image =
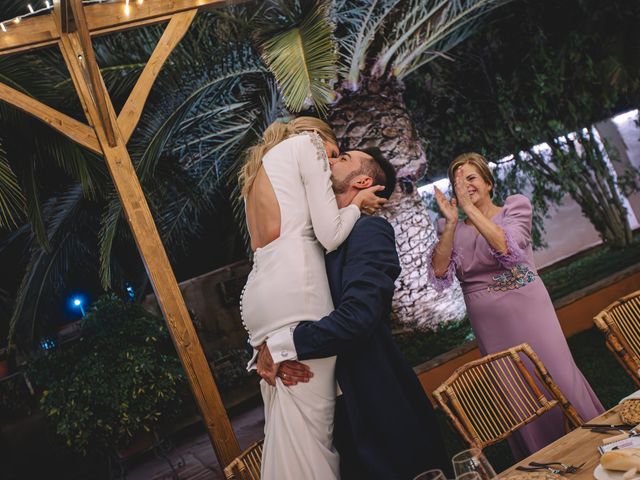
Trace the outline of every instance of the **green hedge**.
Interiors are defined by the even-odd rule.
[[[606,246],[599,247],[585,254],[553,266],[542,271],[540,275],[548,289],[551,298],[555,300],[588,286],[595,282],[640,262],[640,232],[635,237],[634,243],[625,249],[616,249]]]

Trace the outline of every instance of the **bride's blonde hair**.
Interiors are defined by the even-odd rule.
[[[246,197],[251,189],[253,183],[262,164],[262,159],[267,152],[276,145],[290,136],[299,133],[307,131],[316,132],[324,142],[330,142],[337,145],[337,138],[331,127],[326,122],[314,117],[302,116],[294,119],[288,122],[283,122],[277,121],[268,126],[263,135],[261,141],[247,150],[245,161],[239,173],[239,180],[242,197]]]

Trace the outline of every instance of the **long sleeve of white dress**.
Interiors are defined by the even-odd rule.
[[[321,139],[317,134],[300,135],[302,141],[298,143],[297,160],[299,169],[307,196],[307,201],[314,231],[316,237],[328,253],[338,248],[347,237],[360,216],[360,211],[358,207],[352,204],[339,210],[332,186],[331,173],[325,149]]]
[[[307,198],[308,207],[315,236],[328,253],[338,248],[351,232],[353,227],[360,216],[360,209],[353,204],[339,210],[331,180],[331,172],[324,146],[318,134],[300,134],[296,157]],[[293,338],[294,325],[283,328],[273,332],[267,339],[267,344],[275,362],[279,362],[287,359],[292,360],[297,358]]]

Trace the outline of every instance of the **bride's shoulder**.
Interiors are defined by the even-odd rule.
[[[280,157],[284,155],[290,158],[294,158],[300,156],[307,156],[311,152],[317,152],[319,145],[324,152],[322,141],[317,135],[310,132],[301,132],[303,133],[294,134],[282,140],[270,149],[265,156],[273,157],[272,156]]]
[[[305,131],[298,133],[294,134],[288,137],[285,141],[290,141],[295,143],[301,146],[310,146],[316,149],[324,151],[324,145],[320,135],[315,132]]]
[[[298,154],[298,157],[304,161],[312,160],[317,161],[326,169],[328,164],[328,158],[324,144],[320,136],[314,132],[302,132],[291,136],[284,142],[291,142]]]

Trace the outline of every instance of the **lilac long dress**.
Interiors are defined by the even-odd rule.
[[[532,208],[528,199],[521,194],[508,197],[503,208],[492,220],[504,230],[508,248],[507,255],[501,255],[493,249],[474,227],[459,221],[455,230],[452,260],[444,277],[436,277],[431,267],[430,280],[439,292],[452,284],[454,274],[460,282],[471,325],[483,355],[503,350],[525,342],[531,346],[546,367],[556,383],[584,420],[588,421],[605,410],[586,380],[575,364],[547,291],[535,268],[531,240]],[[565,434],[562,411],[556,408],[522,428],[509,438],[515,458],[524,458]],[[439,230],[445,225],[439,222]]]

